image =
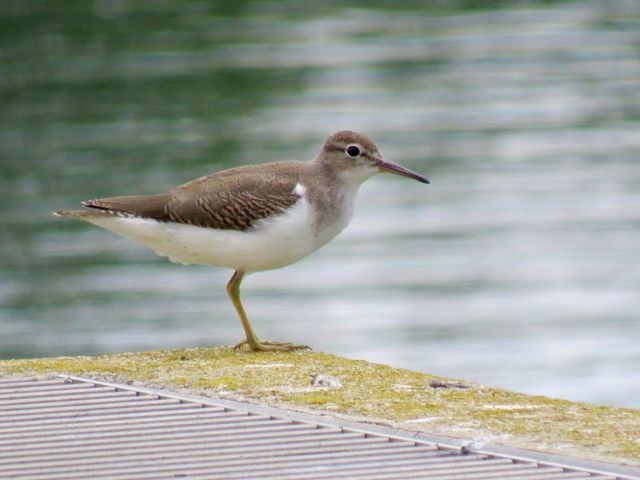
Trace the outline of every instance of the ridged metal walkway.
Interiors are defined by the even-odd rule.
[[[266,413],[249,405],[203,400],[81,379],[53,378],[44,380],[30,379],[0,382],[0,479],[176,479],[331,479],[346,478],[377,479],[495,479],[568,480],[577,479],[608,480],[634,478],[518,458],[448,447],[425,440],[367,431],[368,427],[346,428],[339,425],[293,418],[286,412],[279,416]]]

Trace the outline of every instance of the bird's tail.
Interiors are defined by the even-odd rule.
[[[79,210],[59,210],[51,212],[54,216],[61,217],[68,217],[80,219],[84,219],[85,220],[91,218],[109,216],[114,216],[116,213],[106,210],[89,210],[85,211]]]

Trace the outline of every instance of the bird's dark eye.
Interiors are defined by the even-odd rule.
[[[356,145],[351,145],[347,147],[346,151],[347,155],[354,158],[359,156],[361,152],[359,147]]]

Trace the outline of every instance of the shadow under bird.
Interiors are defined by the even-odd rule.
[[[371,138],[352,131],[340,131],[327,138],[318,157],[310,162],[285,161],[238,167],[212,173],[160,194],[113,197],[83,201],[86,211],[53,211],[56,216],[81,219],[138,242],[177,263],[209,265],[234,269],[233,274],[227,286],[229,296],[240,318],[247,338],[235,347],[247,347],[254,351],[289,351],[309,347],[290,343],[261,341],[254,332],[240,300],[240,287],[243,277],[249,273],[280,268],[300,260],[326,244],[346,227],[352,218],[357,193],[362,183],[378,173],[387,172],[429,183],[426,178],[397,164],[386,161]]]

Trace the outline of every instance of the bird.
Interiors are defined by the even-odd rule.
[[[426,184],[431,183],[424,176],[385,159],[374,141],[365,135],[345,129],[331,135],[325,140],[318,157],[309,161],[281,161],[236,167],[218,171],[183,184],[163,193],[98,198],[82,202],[85,210],[60,210],[51,212],[56,216],[83,220],[137,242],[176,263],[205,265],[232,269],[233,273],[227,285],[227,292],[241,322],[246,339],[237,344],[235,348],[253,351],[293,351],[310,347],[288,342],[262,341],[255,333],[241,301],[240,288],[243,278],[251,273],[281,268],[303,259],[323,246],[346,228],[353,216],[357,193],[364,182],[379,173],[390,173],[410,178]]]

